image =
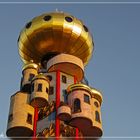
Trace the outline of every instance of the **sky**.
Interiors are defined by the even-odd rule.
[[[67,12],[76,17],[82,20],[89,29],[93,36],[95,46],[92,58],[85,69],[85,74],[91,86],[100,90],[103,96],[102,112],[103,130],[104,130],[103,139],[128,139],[140,138],[140,98],[140,3],[127,3],[132,1],[128,0],[123,0],[124,3],[112,3],[116,0],[107,0],[111,3],[105,3],[105,0],[100,0],[101,3],[93,3],[96,1],[88,0],[92,3],[79,3],[85,0],[78,1],[72,0],[70,4],[68,0],[64,3],[59,3],[60,1],[51,0],[58,3],[27,3],[31,1],[24,0],[24,2],[19,0],[14,0],[19,3],[13,3],[9,0],[3,1],[11,3],[3,3],[0,0],[0,78],[0,96],[1,94],[0,103],[0,137],[5,134],[9,109],[10,100],[10,96],[20,89],[20,81],[22,73],[22,62],[20,59],[18,52],[17,40],[20,32],[27,22],[29,21],[34,17],[42,14],[43,13],[54,11],[57,9],[61,11]],[[40,1],[33,1],[36,2],[42,2],[46,0],[42,0]],[[138,0],[134,1],[138,2]]]

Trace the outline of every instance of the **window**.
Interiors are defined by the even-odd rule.
[[[21,91],[22,89],[23,77],[21,79],[20,86]]]
[[[64,102],[66,102],[67,104],[68,99],[68,95],[66,90],[64,89],[61,91],[63,92]]]
[[[49,15],[46,15],[46,17],[45,15],[43,19],[46,21],[49,21],[52,17]]]
[[[83,26],[85,31],[88,32],[88,28],[84,25]]]
[[[72,22],[73,20],[71,17],[67,16],[66,15],[65,20],[68,22]]]
[[[31,92],[35,91],[34,90],[34,82],[31,86]]]
[[[26,29],[30,28],[32,24],[32,22],[28,22],[26,25]]]
[[[66,76],[62,75],[62,82],[65,83],[67,82]]]
[[[52,77],[53,76],[49,75],[46,77],[50,80],[48,81],[52,81]]]
[[[13,119],[13,114],[10,114],[8,120],[8,122],[11,122]]]
[[[76,113],[81,112],[81,104],[79,99],[75,99],[74,102],[74,113]]]
[[[88,103],[89,105],[90,103],[90,99],[88,95],[84,94],[84,102]]]
[[[31,124],[32,126],[32,115],[28,113],[27,118],[27,123]]]
[[[35,74],[30,74],[29,77],[29,81],[32,81],[33,77],[34,79]]]
[[[95,100],[94,105],[97,107],[99,107],[98,101],[97,103]]]
[[[38,84],[38,90],[36,91],[42,92],[42,84]]]
[[[20,34],[17,41],[19,42],[20,38]]]
[[[48,93],[48,88],[46,86],[46,93]]]
[[[95,120],[100,123],[100,116],[98,111],[95,111]]]
[[[54,91],[54,87],[50,87],[49,90],[49,95],[53,95]]]

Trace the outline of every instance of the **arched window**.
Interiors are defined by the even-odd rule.
[[[62,81],[63,83],[67,83],[67,79],[66,76],[62,75]]]
[[[8,120],[8,122],[11,122],[13,119],[13,114],[10,114]]]
[[[90,99],[88,95],[84,94],[84,102],[88,103],[89,105],[90,103]]]
[[[32,115],[28,113],[27,118],[26,122],[27,120],[27,124],[28,123],[32,125]]]
[[[37,91],[42,92],[42,84],[40,83],[39,82]]]
[[[35,74],[30,73],[29,75],[29,79],[27,80],[31,81],[32,81],[32,80],[35,76]]]
[[[100,123],[100,115],[98,111],[95,111],[95,120]]]
[[[47,86],[46,88],[46,94],[47,92],[47,95],[49,90]]]
[[[79,99],[75,99],[74,102],[74,113],[76,113],[81,112],[81,104]]]

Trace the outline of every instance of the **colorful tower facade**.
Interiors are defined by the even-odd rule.
[[[70,137],[74,139],[78,137],[84,139],[91,136],[93,139],[97,139],[102,136],[103,131],[102,128],[101,112],[100,110],[102,102],[102,95],[99,91],[89,86],[84,77],[84,67],[88,62],[91,57],[94,45],[91,34],[89,33],[88,28],[84,25],[82,21],[66,13],[60,12],[53,12],[51,13],[46,13],[40,16],[34,18],[29,22],[26,25],[22,30],[18,39],[19,53],[24,65],[22,71],[21,85],[20,90],[11,96],[7,130],[7,136],[12,138],[16,137],[32,139],[33,138],[37,139],[44,138],[59,138]]]

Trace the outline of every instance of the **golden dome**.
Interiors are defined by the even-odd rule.
[[[23,65],[22,71],[23,71],[28,68],[38,69],[40,67],[38,65],[30,61],[30,62],[27,63]]]
[[[96,89],[92,88],[91,89],[92,93],[92,97],[96,98],[100,103],[101,104],[103,100],[103,98],[101,92]]]
[[[84,84],[73,84],[71,85],[67,88],[67,92],[70,93],[71,91],[80,89],[88,91],[91,95],[91,91],[90,87]]]
[[[32,81],[37,80],[35,79],[40,79],[47,80],[49,82],[48,78],[45,76],[43,75],[45,74],[40,73],[34,77]]]
[[[58,53],[56,54],[63,53],[70,54],[78,57],[83,61],[84,65],[86,65],[91,57],[94,43],[93,43],[91,34],[89,33],[88,29],[82,22],[82,21],[66,13],[58,12],[54,12],[50,13],[46,13],[34,18],[29,22],[26,25],[21,32],[19,38],[18,37],[19,53],[21,58],[24,63],[26,63],[32,60],[36,63],[40,63],[44,56],[45,56],[49,53]]]

